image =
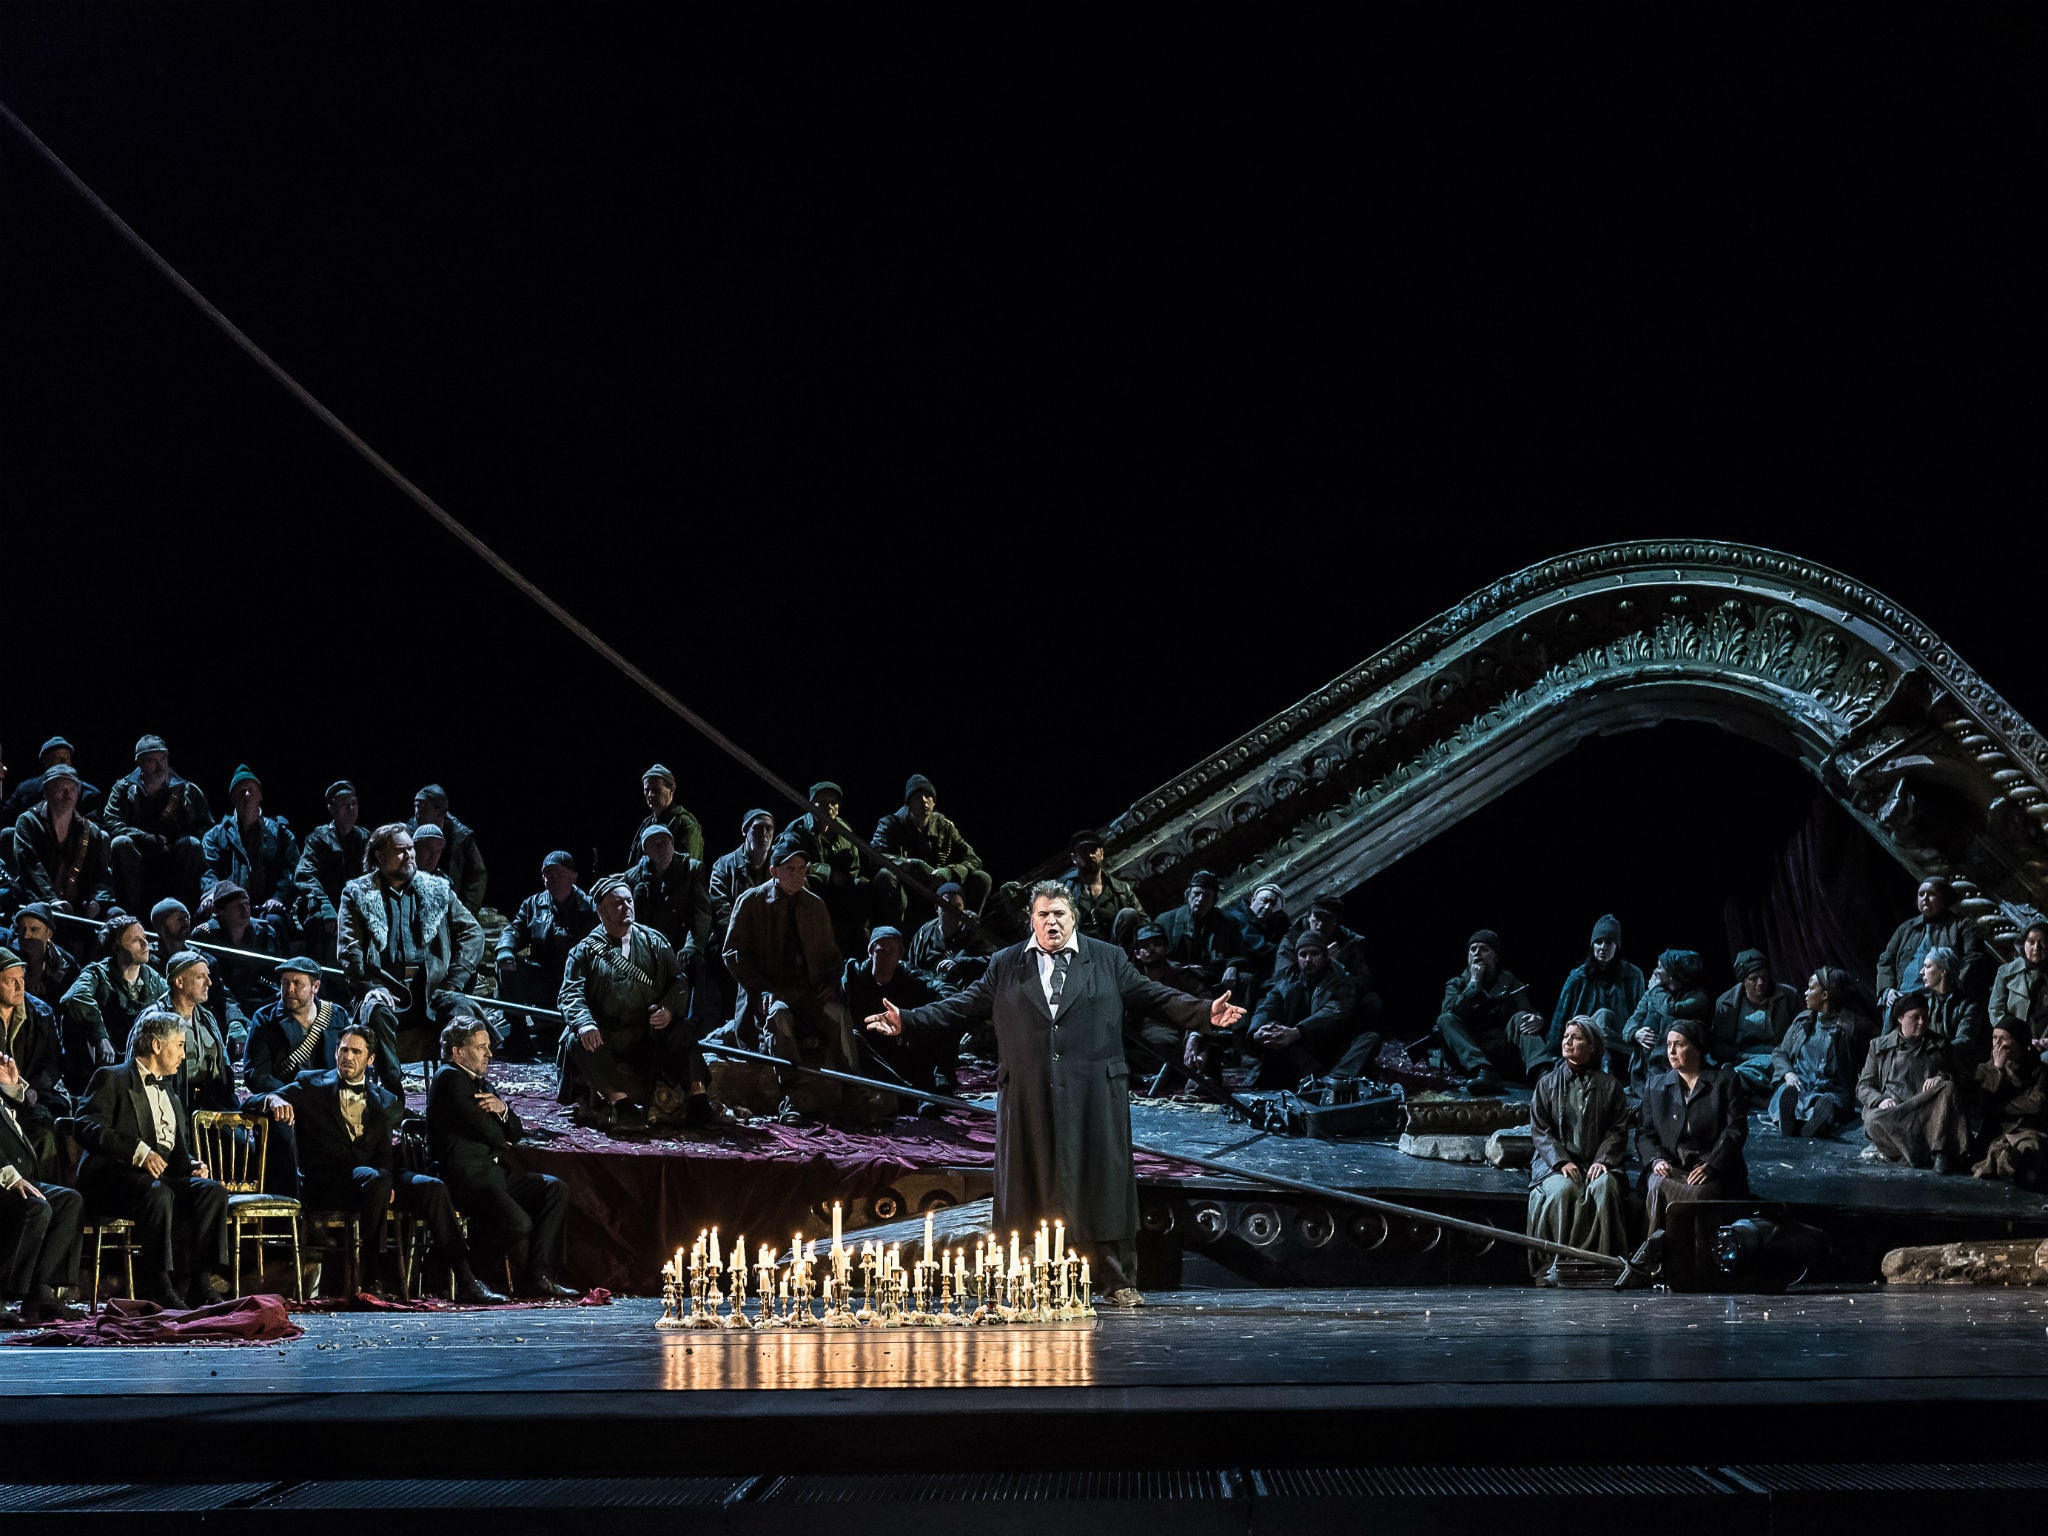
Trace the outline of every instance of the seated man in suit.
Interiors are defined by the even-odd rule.
[[[9,1056],[0,1053],[0,1329],[82,1318],[84,1310],[58,1302],[54,1287],[71,1284],[77,1273],[83,1202],[77,1192],[43,1180],[44,1160],[25,1134],[19,1112],[27,1091],[19,1065]]]
[[[427,1225],[434,1242],[427,1269],[437,1275],[444,1266],[454,1272],[454,1301],[476,1305],[501,1303],[507,1298],[481,1284],[470,1269],[467,1246],[446,1186],[441,1180],[395,1167],[393,1135],[405,1113],[404,1100],[373,1081],[369,1070],[377,1041],[369,1026],[345,1021],[336,1029],[332,1045],[334,1069],[300,1071],[293,1082],[269,1093],[260,1104],[279,1124],[293,1129],[303,1203],[312,1210],[354,1210],[360,1215],[360,1271],[370,1292],[377,1294],[387,1207],[393,1207]]]
[[[130,1060],[96,1072],[77,1123],[77,1136],[85,1150],[76,1181],[91,1213],[133,1219],[152,1298],[170,1310],[214,1301],[212,1279],[225,1269],[227,1193],[192,1156],[189,1122],[173,1087],[187,1051],[185,1021],[171,1011],[157,1010],[144,1014],[134,1027]],[[185,1294],[174,1286],[173,1223],[190,1231]]]
[[[471,1220],[472,1249],[492,1262],[526,1241],[525,1281],[517,1288],[520,1296],[570,1300],[579,1294],[551,1278],[560,1259],[568,1191],[553,1176],[507,1170],[502,1161],[506,1148],[524,1134],[518,1115],[491,1090],[484,1076],[492,1055],[490,1030],[472,1018],[458,1018],[442,1031],[444,1060],[430,1086],[427,1109],[429,1143],[434,1167],[454,1198],[457,1209]]]

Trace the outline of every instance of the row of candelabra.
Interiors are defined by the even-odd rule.
[[[934,1246],[933,1217],[927,1213],[922,1255],[905,1268],[899,1244],[845,1243],[839,1204],[834,1202],[831,1245],[821,1257],[817,1243],[796,1232],[786,1253],[761,1243],[750,1261],[744,1236],[727,1251],[713,1226],[663,1266],[661,1329],[841,1328],[1056,1323],[1092,1318],[1090,1265],[1066,1247],[1064,1223],[1041,1223],[1028,1253],[1014,1230],[1006,1251],[993,1231],[968,1248]],[[757,1302],[752,1316],[747,1309],[750,1278]]]

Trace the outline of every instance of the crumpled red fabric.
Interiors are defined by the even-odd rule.
[[[264,1343],[297,1339],[304,1331],[290,1321],[284,1297],[273,1294],[259,1294],[188,1310],[167,1310],[150,1301],[115,1299],[98,1313],[81,1321],[53,1323],[37,1331],[15,1334],[3,1342],[20,1345],[188,1345],[196,1343]]]

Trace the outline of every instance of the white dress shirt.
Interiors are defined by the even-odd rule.
[[[1057,1006],[1052,1003],[1052,989],[1055,972],[1054,953],[1062,953],[1077,956],[1079,952],[1078,933],[1070,935],[1066,943],[1059,952],[1045,951],[1035,938],[1030,942],[1030,949],[1037,962],[1040,982],[1049,1008],[1056,1014]],[[1068,970],[1068,983],[1072,982],[1073,970],[1070,962]]]
[[[167,1156],[175,1148],[176,1136],[175,1106],[168,1092],[159,1085],[145,1082],[144,1093],[150,1108],[154,1126],[155,1146],[146,1141],[138,1141],[137,1149],[131,1160],[134,1166],[141,1167],[151,1152],[155,1151]]]

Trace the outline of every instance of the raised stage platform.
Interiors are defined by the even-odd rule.
[[[849,1231],[985,1196],[992,1186],[993,1120],[956,1111],[939,1120],[905,1117],[873,1131],[769,1124],[621,1140],[576,1125],[553,1099],[550,1069],[499,1067],[492,1075],[535,1135],[517,1154],[523,1164],[564,1178],[573,1194],[567,1269],[574,1282],[627,1294],[651,1292],[662,1260],[709,1225],[782,1242],[792,1230],[823,1231],[833,1199],[842,1200]],[[1527,1173],[1409,1157],[1386,1141],[1323,1141],[1266,1134],[1208,1104],[1138,1100],[1132,1109],[1134,1139],[1170,1155],[1140,1156],[1141,1270],[1151,1287],[1522,1283],[1528,1274],[1518,1251],[1314,1201],[1174,1162],[1171,1153],[1206,1157],[1520,1230],[1526,1197]],[[1901,1244],[2048,1233],[2048,1200],[2010,1185],[1863,1161],[1861,1134],[1840,1142],[1783,1138],[1754,1120],[1748,1148],[1755,1208],[1826,1231],[1831,1251],[1814,1279],[1850,1283],[1874,1280],[1883,1251]]]

